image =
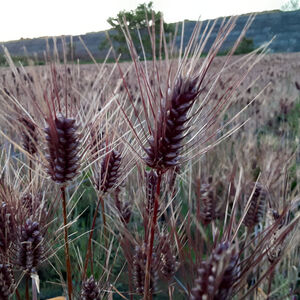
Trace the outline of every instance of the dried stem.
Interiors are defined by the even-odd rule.
[[[29,180],[30,184],[32,180],[32,161],[30,157],[29,159]]]
[[[65,250],[65,257],[67,272],[67,278],[68,292],[69,300],[73,299],[72,298],[72,278],[71,267],[69,249],[68,237],[67,218],[66,200],[65,187],[64,185],[61,189],[62,202],[63,210],[64,226],[64,230]]]
[[[159,205],[160,189],[162,175],[161,172],[158,172],[157,185],[155,200],[154,205],[153,216],[151,226],[150,240],[147,246],[148,246],[147,250],[148,250],[145,276],[144,293],[144,300],[149,300],[153,297],[150,293],[150,285],[151,265],[151,261],[153,249],[153,245],[154,239],[155,229],[157,222],[157,218]]]
[[[272,267],[272,270],[269,276],[268,289],[267,299],[265,300],[269,300],[270,298],[271,290],[272,282],[274,275],[274,269],[276,268]],[[276,266],[276,264],[273,265]]]

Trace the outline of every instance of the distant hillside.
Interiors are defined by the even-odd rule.
[[[253,39],[255,47],[257,47],[276,36],[269,48],[271,52],[296,52],[300,51],[300,10],[289,12],[274,11],[258,13],[253,23],[247,32],[246,37]],[[24,56],[24,48],[29,56],[35,56],[42,57],[46,46],[46,38],[36,38],[34,39],[25,39],[2,43],[8,49],[12,56]],[[106,51],[100,51],[99,46],[105,38],[105,32],[88,33],[81,36],[94,57],[99,59],[104,58]],[[248,18],[248,14],[240,16],[234,29],[224,44],[223,50],[229,49],[239,35]],[[85,49],[77,36],[73,36],[73,42],[75,46],[75,54],[77,58],[85,59],[88,57]],[[185,25],[184,46],[188,41],[196,22],[194,21],[186,21]],[[209,40],[206,51],[209,48],[216,35],[222,20],[218,20]],[[58,51],[62,51],[62,43],[58,37],[57,42]],[[202,29],[209,21],[212,25],[213,20],[206,20],[203,23]],[[178,47],[180,44],[180,34],[178,34],[176,41]],[[49,44],[52,49],[53,46],[53,40],[49,38]],[[66,37],[66,42],[69,43],[69,37]]]

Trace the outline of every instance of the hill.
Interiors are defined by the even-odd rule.
[[[275,36],[275,38],[269,48],[272,53],[289,52],[296,52],[300,51],[300,10],[289,12],[275,11],[265,12],[257,14],[253,23],[247,32],[246,37],[253,39],[255,48],[270,40]],[[8,49],[12,56],[23,56],[25,52],[30,56],[36,56],[42,58],[46,47],[46,42],[47,38],[43,37],[44,38],[24,39],[2,43]],[[105,57],[106,51],[100,51],[99,46],[105,38],[105,31],[89,33],[80,36],[83,40],[95,58],[101,59]],[[229,49],[239,35],[247,20],[250,15],[242,15],[239,18],[234,29],[223,46],[223,50]],[[78,36],[73,36],[73,41],[76,58],[87,59],[88,55]],[[186,21],[184,28],[184,45],[186,45],[195,25],[196,21]],[[221,19],[218,19],[207,45],[207,50],[210,46],[217,33],[221,23]],[[57,45],[58,51],[62,51],[62,42],[60,38],[57,38]],[[179,33],[176,40],[177,47],[180,45],[180,39],[181,23],[179,26]],[[215,20],[207,20],[203,22],[203,29],[209,22],[209,27]],[[51,49],[53,47],[53,38],[47,40]],[[67,45],[70,43],[70,37],[65,37]]]

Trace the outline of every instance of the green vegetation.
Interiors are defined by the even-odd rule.
[[[20,64],[24,66],[28,66],[31,59],[32,60],[33,60],[32,58],[24,56],[11,56],[13,62],[18,65]],[[8,65],[7,61],[4,55],[2,54],[0,54],[0,67],[7,67]],[[34,60],[34,63],[36,65],[45,65],[45,62],[42,60]]]
[[[253,39],[244,37],[239,45],[236,50],[234,54],[236,55],[245,54],[252,52],[255,48],[254,49],[254,44]]]
[[[155,30],[155,40],[156,56],[158,56],[160,52],[160,36],[162,12],[153,10],[153,2],[149,2],[148,4],[144,3],[139,5],[135,10],[127,11],[120,11],[116,17],[110,17],[107,21],[113,29],[114,33],[109,36],[114,45],[117,44],[117,53],[122,55],[123,58],[129,58],[130,54],[128,49],[124,32],[128,29],[137,52],[141,57],[143,54],[142,44],[147,58],[147,59],[153,57],[153,46],[149,36],[148,29],[152,34]],[[163,23],[163,29],[166,35],[174,32],[174,25]],[[100,49],[105,49],[109,44],[109,40],[105,40],[100,46]],[[162,42],[161,45],[161,53],[164,53],[164,47]]]
[[[288,1],[281,6],[281,10],[286,11],[292,11],[300,9],[300,7],[299,0],[290,0]]]

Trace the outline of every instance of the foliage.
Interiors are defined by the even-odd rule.
[[[148,31],[152,33],[153,29],[155,32],[155,40],[156,56],[159,52],[160,42],[160,32],[162,16],[162,12],[153,10],[153,2],[149,2],[148,4],[144,3],[137,6],[136,10],[127,11],[123,10],[118,13],[116,17],[110,17],[107,21],[114,30],[114,33],[110,37],[113,43],[117,45],[117,50],[118,54],[122,54],[122,58],[128,58],[130,57],[128,48],[126,44],[126,39],[123,32],[127,27],[131,36],[132,40],[137,51],[138,55],[142,56],[142,44],[147,58],[152,57],[153,53],[153,48],[149,38]],[[164,32],[167,34],[174,32],[174,27],[169,24],[163,23]],[[110,41],[106,40],[100,46],[100,50],[106,48]],[[140,32],[141,42],[140,40],[138,30]],[[162,53],[164,48],[162,42]],[[124,22],[127,24],[125,28]]]
[[[281,10],[286,11],[292,11],[300,9],[300,7],[299,0],[290,0],[281,6]]]
[[[244,37],[237,48],[234,54],[238,55],[241,54],[246,54],[252,52],[254,49],[254,44],[253,39]]]
[[[25,56],[13,56],[11,57],[13,62],[18,65],[20,64],[24,66],[28,66],[29,64],[29,60],[32,59]],[[0,54],[0,67],[7,67],[8,65],[7,61],[4,55],[2,54]],[[45,62],[42,60],[35,60],[34,64],[37,65],[45,65]]]

